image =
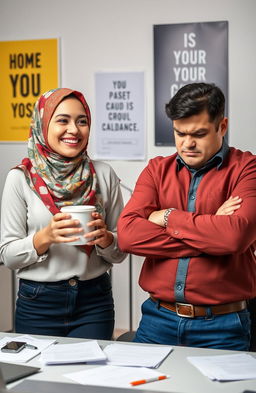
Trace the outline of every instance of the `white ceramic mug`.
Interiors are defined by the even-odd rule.
[[[79,220],[80,224],[75,228],[79,227],[83,227],[84,231],[80,234],[68,235],[68,237],[73,236],[79,236],[79,240],[72,242],[66,243],[64,244],[71,245],[83,245],[92,239],[86,239],[82,236],[86,233],[90,232],[94,230],[94,227],[88,227],[87,224],[90,221],[92,221],[92,212],[96,210],[95,206],[89,205],[71,205],[69,206],[65,206],[60,209],[62,213],[68,213],[70,214],[72,219],[76,219]]]

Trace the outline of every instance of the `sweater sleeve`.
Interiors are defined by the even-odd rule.
[[[197,256],[201,253],[194,247],[186,244],[181,240],[172,236],[172,234],[164,228],[147,220],[152,211],[159,210],[166,207],[159,206],[159,201],[158,194],[161,190],[157,190],[154,180],[154,174],[148,165],[143,171],[138,179],[136,186],[131,198],[125,207],[118,221],[118,240],[120,248],[125,251],[138,255],[161,259],[164,258],[173,258]],[[171,217],[174,212],[172,212],[169,217]]]
[[[23,268],[37,262],[43,262],[47,257],[47,253],[40,256],[39,257],[33,245],[33,239],[34,233],[28,233],[27,228],[27,210],[26,201],[24,195],[24,188],[26,187],[24,175],[20,170],[11,170],[8,175],[5,184],[2,197],[1,214],[1,240],[0,251],[1,259],[8,268],[17,269]]]
[[[117,221],[123,208],[123,201],[122,194],[120,188],[120,183],[118,178],[113,169],[105,164],[105,170],[104,185],[101,179],[101,187],[103,187],[106,193],[105,214],[105,221],[108,229],[113,235],[113,241],[111,245],[106,248],[102,248],[96,245],[95,247],[97,255],[102,257],[105,260],[110,263],[119,263],[123,261],[127,255],[118,247],[117,236]]]
[[[237,180],[236,185],[232,191],[232,196],[238,196],[242,198],[242,202],[241,206],[234,214],[226,216],[225,215],[201,214],[192,213],[179,210],[173,211],[168,220],[167,231],[169,235],[190,247],[195,247],[203,253],[214,255],[221,255],[245,252],[256,240],[256,166],[255,159],[247,164]]]

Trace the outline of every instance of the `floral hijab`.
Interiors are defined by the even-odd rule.
[[[28,157],[23,159],[21,164],[17,166],[24,171],[27,182],[32,190],[36,193],[53,215],[60,211],[60,207],[68,205],[95,205],[98,212],[102,212],[102,202],[96,174],[93,165],[88,156],[86,150],[81,151],[79,155],[74,158],[67,158],[60,155],[51,149],[48,143],[48,125],[55,110],[62,100],[71,94],[77,97],[84,107],[88,120],[89,129],[91,124],[91,117],[89,108],[84,96],[80,92],[65,88],[58,88],[60,89],[51,90],[43,94],[36,103],[33,112],[28,143]]]

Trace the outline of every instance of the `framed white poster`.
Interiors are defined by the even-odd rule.
[[[144,98],[144,72],[120,72],[116,73],[108,72],[100,72],[95,74],[96,96],[96,116],[95,147],[94,156],[96,159],[111,160],[145,160],[145,121]]]

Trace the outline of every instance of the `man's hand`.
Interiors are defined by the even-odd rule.
[[[148,218],[149,221],[158,225],[165,227],[164,218],[164,214],[166,210],[167,209],[165,209],[161,210],[152,212]]]
[[[234,197],[232,196],[222,204],[219,208],[215,214],[216,215],[232,215],[235,211],[241,207],[242,200],[243,199],[238,196]]]

